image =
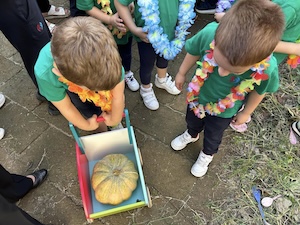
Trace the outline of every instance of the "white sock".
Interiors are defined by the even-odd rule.
[[[162,78],[161,78],[157,76],[157,78],[160,83],[164,83],[166,81],[166,77]]]

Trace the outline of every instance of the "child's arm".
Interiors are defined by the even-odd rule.
[[[118,0],[114,0],[115,8],[116,6],[117,11],[122,19],[124,20],[124,22],[128,28],[133,34],[137,36],[143,41],[148,43],[149,42],[147,38],[147,33],[143,32],[142,27],[137,27],[131,15],[130,9],[126,6],[122,5]]]
[[[66,95],[65,98],[60,101],[52,102],[55,107],[57,108],[66,119],[80,129],[88,131],[91,131],[96,129],[99,127],[99,123],[96,121],[97,115],[93,115],[90,119],[85,119],[71,101],[68,95]]]
[[[200,56],[194,56],[188,53],[187,53],[183,61],[175,78],[175,83],[176,87],[180,90],[182,90],[184,82],[185,82],[185,78],[187,73],[195,64],[198,60],[199,60]]]
[[[91,10],[87,10],[86,13],[91,16],[95,18],[108,25],[112,25],[112,26],[117,28],[122,32],[126,32],[126,29],[122,19],[120,18],[119,17],[118,13],[113,14],[112,16],[108,15],[105,13],[101,11],[101,10],[94,6]]]
[[[289,42],[281,41],[277,44],[277,45],[274,51],[275,52],[287,54],[300,55],[300,43]]]
[[[265,96],[265,94],[260,95],[254,90],[249,94],[249,98],[248,98],[244,108],[243,110],[237,113],[237,114],[233,119],[232,123],[235,125],[239,125],[245,123],[257,107],[263,99]]]
[[[124,88],[125,90],[125,82],[124,80],[117,84],[116,87],[111,90],[112,98],[112,108],[111,112],[104,112],[100,115],[106,120],[104,121],[107,126],[114,126],[118,124],[122,119],[122,117],[125,105]]]

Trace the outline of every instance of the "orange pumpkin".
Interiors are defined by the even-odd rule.
[[[137,185],[138,174],[132,161],[128,159],[125,155],[121,154],[110,154],[105,157],[95,164],[92,175],[91,182],[92,187],[95,192],[95,196],[97,200],[101,203],[106,204],[117,205],[126,200],[130,198]]]

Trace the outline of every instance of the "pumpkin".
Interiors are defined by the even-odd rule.
[[[95,196],[97,200],[101,203],[106,204],[117,205],[126,200],[130,198],[137,185],[138,174],[132,161],[128,159],[125,155],[121,154],[109,154],[95,164],[92,175],[91,182],[92,187],[95,192]]]

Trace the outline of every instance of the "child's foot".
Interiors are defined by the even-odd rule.
[[[128,87],[131,91],[137,91],[139,88],[139,84],[135,78],[133,73],[134,72],[130,71],[129,72],[125,74],[125,81]]]
[[[0,128],[0,140],[4,137],[5,131],[3,128]]]
[[[173,139],[171,143],[171,148],[172,146],[173,150],[178,151],[184,149],[189,143],[196,142],[199,138],[199,133],[194,139],[188,132],[188,130],[187,129],[184,133],[178,136],[174,139]]]
[[[5,101],[6,100],[4,95],[1,93],[0,94],[0,108],[4,105]]]
[[[110,131],[122,129],[124,128],[122,124],[123,123],[121,123],[117,124],[117,125],[112,127],[108,127]]]
[[[60,18],[64,18],[70,16],[70,10],[66,9],[62,7],[57,7],[53,5],[51,5],[50,9],[47,13],[43,13],[44,18],[47,19]]]
[[[167,73],[166,77],[164,78],[159,78],[157,74],[155,76],[155,83],[156,87],[163,89],[164,89],[169,93],[173,95],[178,95],[181,91],[177,89],[177,88],[174,81],[172,81],[172,77]]]
[[[201,151],[196,162],[194,164],[191,169],[191,173],[196,177],[201,177],[205,175],[208,169],[208,165],[209,165],[213,158],[213,156],[209,155],[207,155]]]
[[[140,90],[140,94],[142,97],[144,103],[147,108],[151,110],[157,110],[159,108],[159,104],[156,97],[152,87],[153,87],[152,83],[150,83],[150,88],[144,88],[141,84]]]

